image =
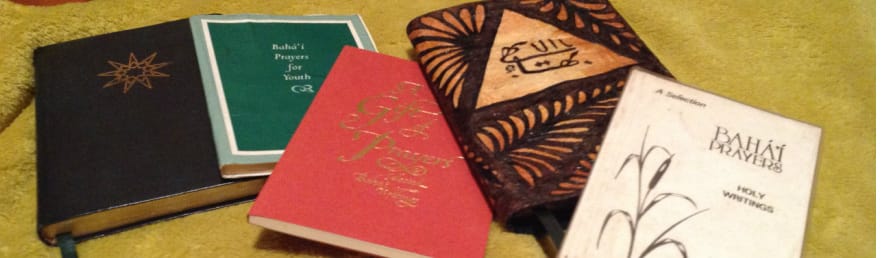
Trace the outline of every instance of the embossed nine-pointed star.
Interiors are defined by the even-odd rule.
[[[156,70],[168,65],[170,62],[151,64],[158,53],[154,52],[140,62],[133,53],[130,53],[128,63],[125,64],[109,60],[106,62],[116,69],[96,75],[104,77],[114,77],[114,79],[103,85],[103,88],[111,87],[120,84],[124,85],[123,93],[126,93],[137,83],[149,89],[153,88],[149,77],[169,77],[169,74],[163,73]]]

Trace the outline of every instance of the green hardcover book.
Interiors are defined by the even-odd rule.
[[[268,175],[275,165],[343,46],[347,45],[374,51],[376,47],[359,15],[276,16],[260,15],[201,15],[190,18],[207,100],[222,177],[231,178]]]

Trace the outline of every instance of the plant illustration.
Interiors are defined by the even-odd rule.
[[[647,127],[639,152],[628,155],[613,179],[617,179],[628,165],[633,164],[637,165],[637,202],[634,213],[621,209],[611,210],[604,219],[598,237],[596,247],[600,246],[602,234],[612,219],[621,217],[627,220],[630,232],[630,243],[627,258],[633,258],[633,250],[636,244],[636,237],[639,230],[638,226],[641,220],[655,207],[663,201],[669,199],[676,199],[690,204],[697,210],[697,204],[689,197],[680,193],[664,192],[655,195],[651,198],[653,190],[659,185],[666,174],[675,155],[663,146],[655,145],[647,147],[646,143],[649,127]],[[685,245],[681,241],[665,236],[673,229],[695,216],[708,210],[704,209],[692,213],[673,223],[657,235],[636,257],[643,258],[658,248],[674,247],[684,258],[688,257]],[[658,165],[659,166],[646,184],[643,184],[643,169],[649,160],[650,155],[656,151],[664,152],[668,157]]]

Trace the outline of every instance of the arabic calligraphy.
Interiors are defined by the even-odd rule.
[[[506,72],[511,74],[517,70],[522,74],[529,74],[540,73],[552,70],[570,67],[580,64],[580,61],[574,59],[580,52],[575,46],[566,42],[562,39],[545,39],[534,42],[522,41],[515,43],[510,46],[502,48],[500,62],[508,65],[505,68]],[[517,73],[511,77],[519,77]],[[592,64],[588,61],[583,62],[587,64]]]

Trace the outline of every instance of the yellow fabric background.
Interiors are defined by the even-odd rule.
[[[820,160],[804,247],[805,257],[873,257],[875,253],[875,2],[870,0],[834,1],[789,0],[776,1],[612,0],[614,4],[663,63],[680,80],[751,105],[821,126],[823,131]],[[204,13],[259,13],[288,15],[360,13],[382,53],[407,58],[412,48],[404,32],[407,22],[413,17],[463,1],[256,1],[98,1],[49,7],[23,6],[0,0],[0,167],[0,257],[58,257],[59,249],[44,246],[36,236],[35,151],[32,51],[34,47],[98,34],[143,26]],[[246,203],[145,226],[78,244],[81,257],[237,257],[350,256],[355,254],[263,230],[246,223],[246,213],[250,204]],[[504,232],[494,223],[487,250],[489,257],[540,257],[543,253],[532,237]]]

